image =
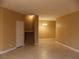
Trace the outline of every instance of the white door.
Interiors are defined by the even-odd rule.
[[[19,47],[24,46],[24,22],[22,21],[16,21],[16,47]]]

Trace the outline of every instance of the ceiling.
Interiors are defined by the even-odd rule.
[[[28,14],[35,14],[39,15],[41,20],[55,20],[57,16],[58,17],[69,13],[79,10],[79,0],[1,0],[3,1],[0,0],[0,6],[13,10],[21,13]]]

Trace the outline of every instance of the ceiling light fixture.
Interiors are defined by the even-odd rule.
[[[47,23],[43,23],[42,26],[47,26],[48,24]]]

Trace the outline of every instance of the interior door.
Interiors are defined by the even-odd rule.
[[[24,46],[24,22],[22,21],[16,21],[16,47],[19,47]]]

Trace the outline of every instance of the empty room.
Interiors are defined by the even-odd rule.
[[[79,59],[79,0],[0,0],[0,59]]]

